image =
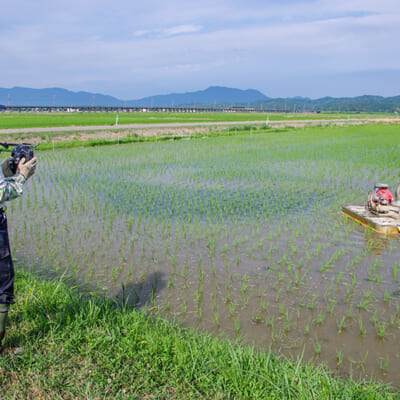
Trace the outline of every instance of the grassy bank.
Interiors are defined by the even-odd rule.
[[[84,297],[60,281],[40,281],[30,274],[19,274],[16,280],[17,302],[10,313],[10,325],[5,342],[5,350],[0,358],[2,399],[101,399],[312,399],[392,399],[400,397],[388,386],[372,382],[339,379],[322,366],[315,366],[297,361],[293,362],[257,351],[250,347],[197,333],[193,330],[183,329],[164,320],[146,316],[146,312],[139,312],[127,306],[117,306],[115,301],[93,297]],[[15,355],[13,349],[23,346],[23,352]]]
[[[216,130],[207,129],[201,132],[191,131],[184,133],[175,132],[167,129],[164,133],[151,135],[143,135],[133,132],[124,132],[119,136],[112,136],[118,132],[111,130],[104,135],[99,137],[96,132],[83,134],[75,132],[57,132],[45,134],[41,133],[15,133],[7,135],[5,142],[25,142],[35,144],[39,144],[38,151],[63,149],[79,147],[87,147],[144,142],[156,142],[177,140],[207,138],[225,136],[230,136],[254,134],[269,132],[285,132],[293,128],[274,128],[254,125],[236,125],[229,127],[222,127]],[[0,152],[11,152],[11,147],[7,150],[1,147]]]

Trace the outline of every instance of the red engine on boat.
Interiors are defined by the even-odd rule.
[[[392,192],[388,189],[388,185],[383,183],[377,183],[374,188],[374,190],[370,193],[368,197],[367,208],[371,211],[375,213],[389,213],[389,206],[391,205],[393,198]]]
[[[390,190],[388,189],[383,188],[379,188],[376,192],[375,190],[375,197],[377,201],[379,201],[380,204],[390,205],[393,199],[393,196]]]

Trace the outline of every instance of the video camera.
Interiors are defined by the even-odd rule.
[[[17,170],[19,162],[24,157],[26,162],[30,160],[34,157],[34,150],[40,145],[33,145],[26,143],[19,144],[11,143],[0,143],[0,145],[8,149],[11,145],[13,148],[11,154],[11,160],[10,167],[11,171],[15,174]]]

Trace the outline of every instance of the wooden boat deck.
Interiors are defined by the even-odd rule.
[[[363,206],[355,205],[357,206],[343,206],[342,209],[343,214],[363,225],[366,226],[379,233],[390,234],[400,234],[400,215],[398,212],[400,209],[399,207],[393,207],[392,211],[387,214],[383,214],[377,215],[368,210]]]

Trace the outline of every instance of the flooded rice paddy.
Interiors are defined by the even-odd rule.
[[[104,293],[139,307],[146,306],[188,326],[194,326],[217,335],[242,338],[258,347],[295,358],[326,363],[339,374],[366,377],[372,376],[397,384],[400,365],[400,237],[376,234],[341,215],[341,206],[345,204],[363,204],[376,181],[385,181],[393,187],[399,181],[400,127],[393,125],[374,126],[313,128],[205,139],[135,144],[39,153],[39,171],[28,185],[23,197],[9,204],[9,228],[17,266],[54,276],[66,275],[83,290]]]

